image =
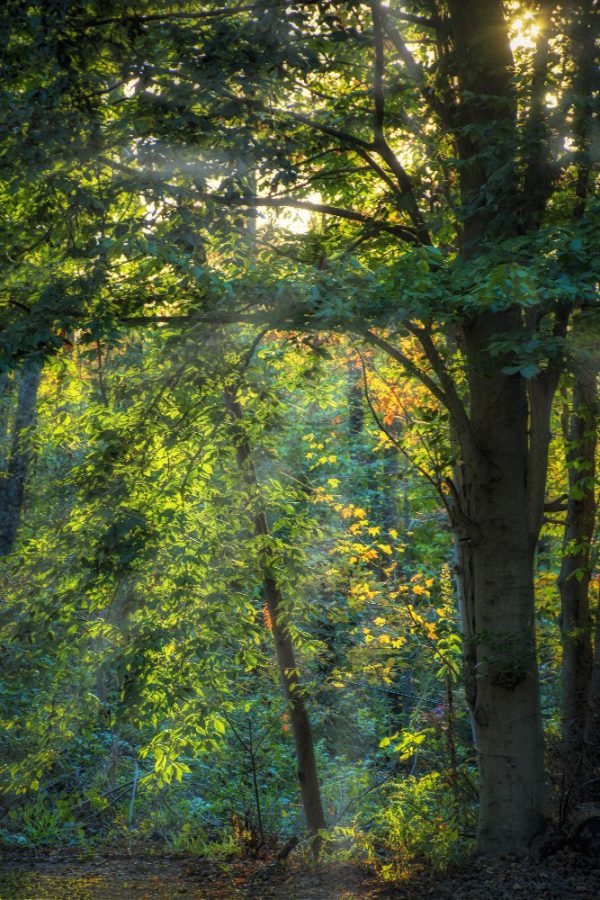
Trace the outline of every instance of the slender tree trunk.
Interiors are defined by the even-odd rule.
[[[12,382],[7,372],[0,372],[0,472],[4,472],[6,468],[8,457],[7,441],[10,434],[8,434],[12,389]]]
[[[463,680],[474,745],[477,749],[477,733],[474,716],[477,699],[477,650],[474,612],[475,608],[473,566],[471,542],[467,531],[455,517],[454,523],[455,570],[457,595],[461,626],[463,650],[462,658]],[[463,507],[468,509],[468,481],[461,465],[455,471],[455,481]]]
[[[13,425],[9,455],[0,485],[0,556],[5,556],[12,552],[16,540],[25,493],[26,483],[33,455],[31,431],[35,423],[37,408],[37,395],[41,377],[42,363],[39,358],[32,358],[25,363],[20,375],[17,404]]]
[[[305,700],[303,695],[299,669],[296,662],[293,644],[285,623],[285,613],[282,596],[276,581],[268,572],[266,559],[263,565],[263,578],[265,597],[271,620],[277,658],[282,684],[288,705],[298,764],[298,776],[307,828],[314,834],[327,827],[322,803],[311,724]],[[266,536],[268,532],[265,513],[259,513],[255,519],[257,536]]]
[[[399,530],[398,488],[401,481],[401,475],[398,450],[394,447],[390,447],[384,451],[383,462],[383,482],[381,486],[382,507],[381,514],[382,525],[385,531]],[[408,499],[405,492],[404,501],[406,504]],[[406,489],[406,481],[402,484]]]
[[[560,622],[563,653],[562,678],[562,693],[563,734],[565,763],[574,783],[580,779],[585,762],[585,735],[588,716],[595,713],[588,705],[593,659],[592,632],[589,593],[591,574],[591,549],[596,519],[595,466],[597,443],[597,395],[596,372],[578,372],[572,395],[573,406],[566,438],[569,494],[563,543],[563,555],[559,579],[561,602],[561,617]]]
[[[293,645],[287,624],[285,605],[278,583],[272,572],[273,561],[268,542],[269,530],[266,514],[261,507],[257,474],[251,458],[251,448],[242,428],[243,412],[233,389],[225,388],[225,404],[234,424],[233,434],[238,462],[246,482],[254,497],[254,512],[253,519],[255,536],[260,539],[259,557],[265,600],[270,618],[281,682],[288,705],[291,726],[295,744],[298,768],[298,777],[307,828],[313,835],[327,827],[323,808],[314,747],[313,734]]]
[[[588,766],[595,767],[596,771],[600,771],[600,580],[598,586],[598,596],[596,604],[596,621],[594,651],[588,696],[588,706],[584,736]],[[600,795],[600,783],[597,779],[594,783],[593,798],[598,801]]]

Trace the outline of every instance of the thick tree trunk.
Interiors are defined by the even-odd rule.
[[[543,740],[534,632],[533,554],[516,536],[519,523],[507,507],[511,504],[510,488],[484,482],[473,493],[473,511],[486,508],[496,516],[494,526],[485,529],[471,552],[471,567],[473,578],[473,623],[475,636],[469,642],[475,649],[475,673],[468,683],[476,701],[472,709],[472,719],[480,772],[480,808],[476,849],[483,855],[498,855],[525,849],[540,827],[544,787]]]
[[[535,645],[533,564],[536,539],[530,528],[528,479],[529,475],[528,409],[525,379],[502,373],[500,365],[485,353],[491,331],[515,324],[481,316],[465,337],[469,363],[470,439],[464,443],[464,463],[458,488],[461,509],[456,522],[458,538],[461,610],[465,639],[466,685],[480,767],[480,809],[477,842],[478,853],[495,856],[524,849],[540,827],[544,792],[543,739]]]
[[[255,512],[253,518],[255,536],[260,539],[259,561],[263,583],[264,596],[270,618],[281,682],[288,705],[291,726],[295,744],[298,768],[297,772],[306,824],[310,833],[316,834],[327,827],[322,801],[315,754],[313,735],[292,640],[289,632],[284,601],[278,584],[272,573],[272,557],[267,539],[269,535],[267,518],[260,504],[258,477],[251,458],[251,448],[242,428],[243,411],[232,388],[225,388],[225,404],[234,424],[233,434],[238,462],[246,482],[254,497]]]
[[[596,518],[595,475],[597,400],[596,373],[579,373],[573,388],[573,406],[566,440],[569,494],[563,544],[563,555],[559,579],[561,599],[561,635],[563,651],[562,686],[563,733],[565,760],[573,777],[577,778],[584,761],[584,737],[588,712],[588,695],[592,670],[592,631],[589,596],[591,572],[591,548]]]
[[[543,505],[543,481],[532,477],[544,462],[545,432],[549,432],[545,407],[534,424],[530,416],[526,379],[503,371],[513,359],[492,354],[490,344],[500,335],[514,334],[516,344],[525,332],[522,314],[517,308],[494,312],[482,309],[462,322],[460,344],[467,364],[469,408],[467,422],[450,386],[450,411],[461,448],[460,476],[452,497],[465,648],[466,688],[480,768],[480,805],[476,850],[481,854],[495,856],[524,850],[541,825],[544,793],[544,751],[535,641],[534,598],[534,555],[541,519],[537,512]],[[460,176],[462,211],[461,255],[466,261],[487,250],[488,243],[513,236],[518,203],[517,168],[512,162],[517,139],[514,70],[504,6],[499,0],[449,0],[450,24],[457,76],[463,99],[450,116],[462,165]]]
[[[549,411],[556,384],[555,365],[539,375],[533,390],[519,374],[509,375],[504,370],[514,363],[510,353],[495,355],[490,345],[500,336],[513,335],[516,347],[534,323],[528,323],[517,307],[496,312],[483,309],[464,319],[460,341],[468,369],[468,424],[453,397],[450,411],[461,446],[460,474],[453,499],[461,612],[465,644],[465,680],[480,768],[480,805],[476,851],[491,856],[523,851],[541,826],[544,800],[544,749],[535,642],[534,554],[542,518],[549,433]],[[458,78],[464,99],[453,115],[456,144],[462,163],[460,182],[463,211],[461,255],[466,261],[487,250],[490,243],[514,236],[521,204],[514,153],[517,142],[514,70],[504,6],[499,0],[449,0],[450,22]],[[557,336],[563,322],[557,317]]]
[[[474,613],[475,607],[473,569],[473,560],[471,550],[471,541],[465,528],[455,519],[453,523],[454,530],[456,588],[462,635],[462,657],[463,681],[472,730],[473,743],[477,748],[477,740],[474,715],[477,699],[477,650]],[[455,473],[455,481],[463,507],[467,508],[468,492],[468,483],[462,466],[458,466]]]
[[[0,483],[0,556],[5,556],[12,552],[16,540],[25,493],[26,483],[33,455],[31,436],[31,430],[35,423],[37,407],[37,395],[41,377],[42,363],[38,358],[32,358],[25,363],[20,375],[17,404],[12,430],[10,452]]]

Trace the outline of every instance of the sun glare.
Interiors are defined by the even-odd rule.
[[[537,39],[539,32],[539,27],[531,16],[524,16],[513,21],[511,29],[512,35],[510,45],[513,52],[517,50],[531,50],[535,48]]]
[[[273,210],[269,210],[263,219],[264,224],[273,224],[289,232],[296,234],[304,234],[309,231],[317,213],[309,209],[283,208]],[[323,201],[319,193],[313,192],[303,199],[313,203],[319,203]]]

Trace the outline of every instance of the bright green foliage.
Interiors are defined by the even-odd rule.
[[[339,853],[362,853],[395,878],[415,862],[444,867],[471,846],[477,797],[476,756],[461,675],[463,663],[456,580],[456,472],[463,465],[456,408],[468,416],[473,361],[464,350],[464,332],[476,321],[512,323],[491,330],[475,369],[535,389],[554,368],[597,365],[598,216],[586,94],[579,81],[579,36],[586,17],[577,4],[558,5],[547,49],[551,98],[537,118],[533,47],[516,43],[511,85],[516,125],[508,134],[494,98],[460,88],[447,3],[212,3],[33,2],[8,1],[0,12],[1,85],[0,350],[0,477],[6,479],[17,370],[29,356],[44,363],[31,470],[16,549],[2,563],[0,723],[1,840],[16,845],[123,843],[224,856],[302,831],[289,711],[280,687],[264,587],[269,576],[283,596],[282,624],[292,639],[313,729],[327,817]],[[537,560],[538,642],[544,710],[553,734],[558,722],[557,576],[563,520],[545,522]],[[554,436],[547,495],[560,498],[567,482],[564,445]],[[538,148],[549,150],[541,206],[528,181]],[[235,451],[246,441],[257,478],[249,485]],[[491,173],[475,197],[463,188],[465,171]],[[506,4],[515,40],[517,12],[529,23],[529,3]],[[243,417],[232,423],[225,396],[235,388]],[[270,534],[256,535],[256,510],[264,511]],[[386,39],[377,43],[376,9],[385,16]],[[480,217],[488,223],[479,238],[464,238]],[[378,83],[379,52],[390,65]],[[584,471],[575,493],[590,485]],[[463,123],[461,109],[478,113]]]
[[[171,847],[197,852],[230,830],[232,811],[258,825],[248,740],[254,741],[261,821],[268,832],[296,830],[299,815],[288,719],[280,699],[256,566],[256,550],[240,476],[233,462],[230,427],[224,414],[222,387],[246,352],[242,335],[239,351],[225,338],[198,351],[179,343],[168,366],[158,364],[159,342],[140,339],[91,353],[62,353],[46,371],[40,408],[36,483],[41,487],[40,503],[30,502],[20,544],[4,575],[11,599],[2,637],[11,646],[4,667],[3,720],[3,784],[10,795],[23,793],[22,805],[5,823],[6,839],[31,844],[116,838],[120,827],[126,827],[135,778],[134,817],[137,841],[156,833]],[[362,793],[378,781],[378,763],[366,763],[393,722],[415,723],[419,741],[434,731],[418,718],[444,692],[444,676],[427,671],[426,657],[452,602],[446,576],[443,591],[422,566],[439,564],[414,542],[408,564],[405,549],[420,529],[432,535],[427,504],[411,514],[411,535],[384,532],[377,505],[370,514],[355,501],[375,502],[362,485],[362,461],[383,474],[378,426],[365,418],[359,457],[343,443],[348,423],[343,404],[349,382],[345,369],[324,384],[318,361],[282,339],[268,339],[256,352],[246,373],[243,400],[272,531],[273,569],[284,588],[301,665],[307,670],[328,814],[333,822],[361,821]],[[387,497],[397,519],[401,490],[420,491],[408,469]],[[412,748],[398,759],[412,764]]]

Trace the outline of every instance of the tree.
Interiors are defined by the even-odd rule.
[[[596,700],[591,689],[598,676],[593,677],[594,659],[594,642],[590,588],[593,565],[592,547],[596,523],[596,462],[598,411],[597,374],[594,364],[587,366],[577,372],[572,390],[572,410],[564,415],[565,437],[569,492],[567,500],[563,544],[563,555],[559,577],[561,600],[561,617],[560,621],[563,656],[562,686],[565,769],[570,771],[571,790],[577,793],[589,778],[597,761],[598,745]]]
[[[305,698],[284,600],[277,576],[276,564],[267,516],[262,505],[259,482],[248,436],[244,431],[244,415],[238,396],[239,385],[233,386],[229,385],[224,388],[225,407],[232,423],[232,437],[240,470],[250,493],[249,502],[252,506],[255,537],[258,543],[258,556],[265,601],[274,642],[282,685],[288,706],[296,750],[298,774],[306,824],[311,834],[316,837],[326,826],[316,761],[312,728]]]
[[[535,643],[534,556],[544,510],[550,415],[572,309],[596,304],[598,272],[590,263],[597,238],[597,218],[588,188],[592,178],[590,103],[593,56],[592,4],[503,4],[500,0],[396,3],[259,3],[189,3],[168,12],[149,1],[140,12],[85,3],[47,11],[33,23],[23,3],[8,38],[11,156],[32,143],[33,120],[25,102],[33,88],[36,107],[56,113],[46,143],[34,134],[37,173],[53,172],[63,129],[71,136],[57,189],[66,197],[74,184],[81,213],[53,238],[53,253],[36,250],[45,280],[23,301],[27,267],[15,253],[6,288],[5,347],[14,356],[30,341],[53,345],[58,329],[84,323],[105,331],[123,324],[181,326],[190,337],[216,324],[248,322],[295,331],[345,330],[386,354],[423,383],[449,418],[456,448],[440,492],[455,530],[465,652],[465,680],[479,758],[481,785],[478,851],[493,855],[522,849],[541,825],[544,789],[543,742]],[[257,233],[258,260],[243,271],[233,248],[241,214],[286,209],[314,215],[328,223],[303,237],[290,235],[274,222]],[[15,75],[15,54],[26,49],[26,73]],[[134,212],[122,221],[116,211],[129,197]],[[415,353],[405,353],[403,337],[414,340]],[[44,220],[56,220],[56,209],[43,208]],[[39,178],[31,192],[40,198]]]

